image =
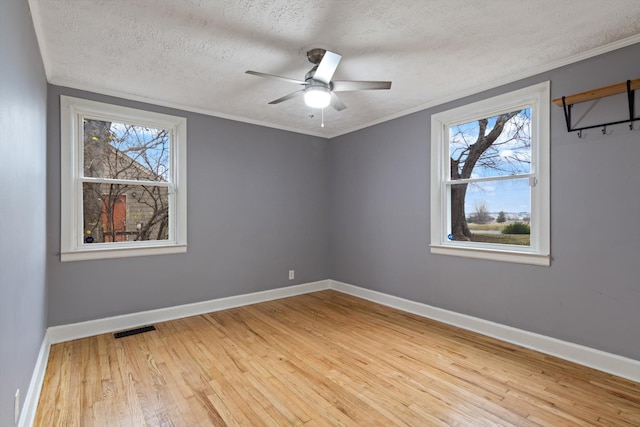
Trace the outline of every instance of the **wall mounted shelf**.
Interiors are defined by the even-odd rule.
[[[555,104],[563,108],[568,132],[577,131],[581,138],[582,130],[602,127],[605,134],[606,126],[624,123],[629,123],[630,129],[633,129],[633,122],[639,120],[640,117],[634,117],[635,90],[640,88],[640,79],[635,79],[604,87],[568,96],[564,96],[553,100]],[[619,94],[627,92],[629,115],[629,119],[576,128],[572,128],[571,121],[571,111],[574,104],[584,102],[590,101],[613,95]]]

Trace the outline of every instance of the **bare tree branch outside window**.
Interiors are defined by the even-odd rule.
[[[83,184],[83,203],[84,239],[86,243],[116,242],[150,240],[168,240],[169,210],[168,206],[169,200],[168,187],[161,184],[168,182],[169,174],[170,135],[168,130],[98,120],[84,119],[84,176],[97,179]],[[140,184],[120,182],[124,180],[129,181],[140,181]]]
[[[449,132],[450,166],[452,182],[474,178],[497,178],[529,173],[531,164],[531,122],[530,109],[523,109],[450,127]],[[476,190],[488,187],[489,179],[478,183],[468,182],[450,185],[451,233],[454,240],[472,240],[473,234],[468,227],[466,211],[467,197],[469,189]],[[501,206],[488,206],[486,204],[475,206],[477,214],[482,216],[481,220],[486,220],[490,209],[502,210]]]

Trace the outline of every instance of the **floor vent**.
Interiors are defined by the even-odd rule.
[[[124,331],[114,333],[114,338],[117,338],[116,339],[128,336],[142,333],[151,331],[156,330],[155,326],[144,326],[146,327],[142,327]]]

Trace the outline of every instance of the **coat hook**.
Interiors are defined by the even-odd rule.
[[[579,139],[582,139],[583,138],[582,129],[581,129],[577,131],[577,135]]]

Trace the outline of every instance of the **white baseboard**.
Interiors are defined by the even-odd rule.
[[[235,296],[147,311],[82,322],[67,325],[55,326],[48,328],[49,342],[53,344],[102,334],[139,327],[145,325],[213,312],[277,299],[329,289],[330,285],[329,279],[321,281]]]
[[[557,357],[640,383],[640,361],[605,352],[599,350],[501,324],[443,309],[340,282],[331,280],[331,289],[384,305],[455,326]]]
[[[535,333],[413,301],[333,280],[321,281],[195,303],[66,325],[50,327],[47,332],[47,343],[46,354],[48,358],[48,345],[86,337],[128,329],[159,322],[208,313],[231,308],[324,290],[331,289],[347,294],[472,331],[541,352],[638,382],[640,382],[640,361],[609,353]],[[46,366],[46,356],[42,363]]]
[[[43,339],[28,390],[23,401],[23,405],[18,423],[18,427],[28,427],[32,426],[35,419],[37,407],[43,383],[49,355],[50,348],[51,344],[49,340],[48,333],[46,333]]]

